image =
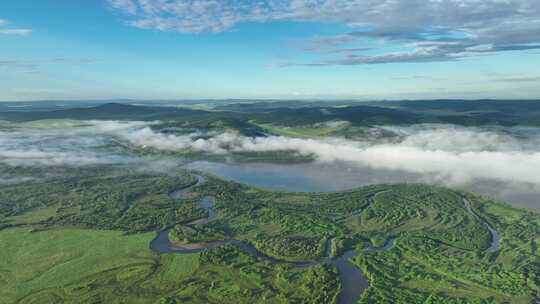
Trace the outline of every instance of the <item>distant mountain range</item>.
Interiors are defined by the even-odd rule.
[[[50,110],[29,108],[24,111],[0,108],[0,120],[23,121],[46,119],[66,119],[137,120],[191,121],[201,124],[209,124],[218,120],[227,121],[232,124],[242,124],[252,119],[258,122],[289,126],[305,125],[329,121],[345,120],[355,125],[378,125],[397,124],[442,123],[465,125],[540,125],[540,101],[506,101],[484,100],[473,101],[453,100],[419,101],[384,101],[367,103],[330,101],[324,102],[285,101],[223,104],[207,110],[184,107],[155,105],[134,105],[127,103],[107,103],[95,106],[83,106]]]

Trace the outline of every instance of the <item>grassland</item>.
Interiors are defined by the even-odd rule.
[[[157,229],[176,224],[170,237],[193,243],[224,239],[240,240],[255,246],[261,255],[284,261],[317,261],[326,255],[326,244],[330,243],[332,256],[354,248],[359,253],[353,262],[365,273],[370,285],[358,303],[534,303],[540,300],[540,255],[537,248],[540,237],[540,216],[533,212],[513,208],[472,194],[423,185],[380,185],[333,193],[292,193],[272,192],[208,176],[205,183],[195,186],[195,177],[187,172],[142,174],[136,171],[97,167],[73,170],[41,180],[33,180],[0,187],[0,242],[5,250],[0,251],[0,281],[7,287],[0,290],[1,303],[335,303],[341,287],[335,267],[330,264],[314,263],[312,267],[301,268],[285,263],[274,264],[267,259],[251,255],[232,244],[194,254],[157,254],[150,251],[148,246]],[[206,211],[197,203],[204,196],[214,197],[217,220],[205,224],[189,225],[193,220],[207,217]],[[486,222],[502,235],[498,252],[486,252],[492,241]],[[190,186],[191,195],[176,200],[167,196],[170,191]],[[10,173],[35,174],[37,169],[11,167]],[[480,220],[465,208],[462,197],[467,197]]]
[[[2,284],[0,291],[0,303],[94,303],[98,302],[115,303],[152,303],[163,294],[173,292],[177,287],[178,280],[192,274],[198,267],[198,255],[187,255],[155,256],[148,248],[148,243],[153,237],[155,233],[149,233],[125,236],[121,231],[107,231],[61,228],[35,232],[30,228],[13,228],[0,231],[0,239],[3,249],[0,253],[0,280]]]
[[[203,254],[159,255],[153,254],[148,248],[149,241],[154,237],[154,233],[127,235],[117,231],[103,231],[61,228],[35,232],[28,228],[13,228],[0,231],[0,242],[5,247],[0,254],[0,281],[0,303],[234,303],[250,303],[260,297],[267,303],[288,303],[313,298],[313,303],[328,303],[338,290],[337,274],[331,268],[320,266],[309,269],[294,269],[286,267],[277,267],[254,259],[233,246],[225,246]],[[321,289],[316,292],[311,291],[320,285]]]

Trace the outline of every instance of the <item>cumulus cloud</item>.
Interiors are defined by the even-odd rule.
[[[323,51],[343,56],[334,59],[300,63],[296,62],[285,62],[279,66],[304,65],[314,66],[329,65],[349,65],[409,62],[449,61],[507,51],[532,50],[540,48],[540,6],[536,0],[448,0],[444,1],[434,0],[419,1],[415,0],[294,0],[262,1],[166,0],[108,0],[111,7],[125,14],[128,23],[136,27],[164,31],[174,31],[186,33],[219,32],[230,30],[240,23],[281,21],[318,22],[348,25],[351,31],[330,37],[317,37],[301,49],[318,52]],[[364,52],[379,49],[381,54],[374,55]],[[362,43],[362,47],[346,47],[352,43]],[[396,46],[404,50],[396,52]]]

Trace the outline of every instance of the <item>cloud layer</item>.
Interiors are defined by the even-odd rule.
[[[444,0],[289,0],[244,1],[188,0],[109,0],[110,6],[124,14],[129,24],[139,28],[187,33],[218,32],[230,30],[240,23],[281,21],[316,22],[348,25],[351,30],[338,36],[314,38],[303,50],[322,51],[340,56],[334,58],[311,62],[285,62],[279,66],[304,65],[310,66],[376,64],[382,63],[450,61],[502,52],[540,49],[540,3],[535,0]],[[349,47],[355,43],[361,43],[363,47]],[[378,54],[368,53],[374,49],[380,50]]]
[[[317,161],[326,163],[344,162],[354,166],[435,176],[449,184],[462,184],[477,180],[492,180],[502,182],[516,182],[540,185],[540,129],[531,127],[509,128],[471,128],[443,125],[420,125],[404,127],[383,127],[397,136],[380,139],[366,138],[362,140],[350,140],[342,138],[306,139],[277,136],[251,138],[230,132],[215,134],[198,132],[182,135],[160,133],[150,128],[153,123],[139,122],[87,121],[85,122],[49,122],[43,125],[36,124],[0,132],[0,163],[12,165],[64,165],[75,166],[99,164],[127,163],[137,161],[132,157],[125,156],[123,147],[127,144],[143,148],[149,148],[166,151],[187,151],[224,155],[237,152],[259,152],[290,151],[303,155],[313,156]]]
[[[37,123],[18,126],[14,129],[0,130],[0,163],[15,166],[56,166],[60,165],[77,166],[122,163],[133,161],[128,157],[122,156],[114,146],[115,144],[111,139],[100,135],[94,126],[68,122],[50,122],[45,124]]]
[[[137,146],[171,151],[190,150],[214,154],[224,154],[238,152],[256,152],[293,151],[300,154],[314,156],[319,162],[345,162],[375,169],[398,170],[411,173],[435,175],[451,184],[462,184],[478,179],[488,179],[500,181],[532,183],[540,185],[540,177],[537,173],[540,168],[540,131],[536,128],[486,129],[468,128],[444,125],[425,125],[406,127],[385,127],[398,135],[397,139],[386,139],[375,143],[369,138],[363,141],[356,141],[339,138],[330,138],[322,140],[293,138],[277,136],[251,138],[228,132],[209,137],[200,138],[200,133],[184,135],[164,134],[156,132],[146,126],[139,126],[135,128],[114,127],[115,123],[110,121],[107,131]]]

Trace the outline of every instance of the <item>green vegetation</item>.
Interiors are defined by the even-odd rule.
[[[448,123],[473,126],[486,125],[540,125],[540,103],[536,101],[473,101],[447,100],[449,101],[415,101],[363,103],[347,102],[325,104],[321,102],[314,103],[288,102],[219,105],[214,111],[172,107],[140,106],[113,103],[87,108],[64,109],[47,111],[8,111],[0,112],[0,121],[28,121],[46,119],[63,119],[86,120],[96,119],[109,120],[143,120],[150,121],[159,120],[200,128],[228,128],[241,131],[245,135],[261,134],[261,128],[249,122],[254,120],[257,124],[292,127],[305,126],[335,121],[346,121],[355,126],[387,125],[423,123]]]
[[[540,289],[540,254],[535,250],[540,238],[540,223],[538,214],[495,203],[477,196],[468,195],[476,211],[501,233],[502,237],[499,251],[491,253],[482,251],[487,245],[489,241],[482,228],[466,223],[467,229],[441,231],[437,226],[433,226],[434,233],[424,233],[417,229],[409,229],[401,233],[395,248],[387,252],[366,252],[358,256],[355,261],[367,276],[371,286],[362,298],[362,303],[531,303],[538,301]],[[457,215],[449,213],[447,217],[451,219]],[[440,218],[444,210],[435,215]],[[427,213],[424,219],[431,221]]]
[[[342,285],[333,258],[353,249],[359,254],[352,261],[370,282],[358,303],[510,303],[525,304],[540,303],[540,215],[498,203],[476,195],[423,185],[379,185],[335,193],[285,193],[268,191],[208,176],[205,183],[197,185],[194,174],[177,167],[165,168],[167,173],[146,168],[135,168],[140,164],[97,166],[18,166],[1,164],[0,169],[0,303],[291,303],[336,303]],[[355,139],[392,141],[401,135],[388,130],[371,126],[425,123],[452,123],[462,125],[540,125],[540,105],[532,102],[511,103],[487,101],[475,102],[442,101],[434,103],[412,102],[382,102],[374,106],[363,104],[318,104],[308,107],[298,102],[225,105],[211,111],[188,109],[110,104],[89,108],[0,113],[0,132],[83,127],[88,119],[161,121],[148,127],[165,134],[187,135],[205,139],[226,132],[250,137],[276,135],[303,138],[343,137]],[[252,152],[232,152],[228,154],[207,154],[187,149],[166,152],[121,141],[111,135],[97,149],[141,158],[148,156],[212,160],[302,162],[312,158],[292,151]],[[217,247],[193,254],[159,254],[150,250],[149,243],[165,227],[171,228],[168,236],[173,242],[196,246],[221,241]],[[215,220],[206,222],[209,212],[200,206],[200,199],[208,196],[214,198]],[[493,241],[487,223],[501,234],[499,251],[488,251]],[[190,188],[188,195],[170,197],[171,191]],[[463,196],[469,200],[475,216],[464,207]]]
[[[6,172],[20,176],[30,175],[42,178],[0,186],[0,242],[5,249],[0,254],[0,281],[7,287],[0,290],[0,303],[49,303],[53,302],[116,303],[335,303],[341,287],[337,271],[333,263],[320,263],[326,256],[337,256],[350,249],[356,249],[359,255],[353,260],[369,280],[369,286],[358,303],[533,303],[540,300],[540,255],[537,248],[540,240],[540,218],[538,214],[496,203],[482,197],[443,188],[420,185],[380,185],[333,193],[286,193],[266,191],[205,175],[206,182],[195,186],[196,178],[187,172],[175,170],[168,174],[144,172],[111,166],[72,169],[48,168],[49,176],[34,167],[6,167]],[[156,254],[149,251],[149,242],[156,234],[152,231],[171,226],[170,239],[187,243],[206,243],[218,240],[238,240],[256,248],[257,254],[231,243],[195,254]],[[198,204],[205,195],[213,197],[217,219],[208,223],[192,221],[208,217],[208,212]],[[486,222],[501,234],[500,251],[486,252],[492,241]],[[190,187],[187,197],[175,199],[169,197],[170,191]],[[478,219],[464,207],[463,196],[468,198]],[[311,266],[299,267],[290,262],[312,262]]]
[[[102,167],[78,171],[78,177],[73,172],[67,176],[47,178],[42,180],[25,182],[14,185],[0,185],[0,227],[6,227],[28,223],[39,224],[43,228],[55,226],[72,226],[99,229],[117,229],[131,232],[151,230],[180,222],[186,222],[204,217],[206,213],[199,208],[197,199],[178,201],[169,197],[168,193],[195,183],[195,177],[180,173],[176,176],[160,174],[140,173],[122,174],[118,171]],[[32,211],[31,215],[25,215],[28,211]]]
[[[213,250],[202,253],[200,257],[200,275],[189,282],[189,286],[178,292],[176,296],[168,298],[166,303],[250,303],[254,301],[258,303],[331,303],[337,295],[339,283],[335,270],[328,266],[316,266],[306,269],[301,269],[282,264],[274,265],[262,260],[250,256],[234,245],[224,245]]]
[[[285,237],[278,236],[266,238],[259,236],[254,242],[257,249],[268,256],[287,261],[310,261],[324,256],[325,242],[317,238],[301,236],[283,236]]]
[[[45,231],[34,232],[29,228],[13,228],[0,231],[0,243],[4,249],[0,253],[0,281],[2,285],[0,289],[0,303],[152,303],[162,295],[174,292],[178,287],[178,281],[193,274],[198,268],[198,255],[154,255],[148,249],[148,244],[154,234],[150,233],[125,236],[121,232],[75,229],[53,229]]]
[[[274,134],[291,137],[308,138],[321,138],[333,135],[339,131],[347,128],[349,124],[348,122],[340,121],[336,121],[334,122],[330,122],[312,125],[291,127],[287,127],[279,126],[271,124],[259,124],[260,127],[268,131],[269,133]]]
[[[540,216],[531,212],[515,209],[473,196],[469,197],[477,213],[499,231],[503,235],[500,252],[490,253],[485,251],[491,244],[491,234],[484,224],[467,211],[462,200],[464,194],[442,188],[417,185],[372,186],[349,192],[317,194],[267,192],[229,182],[212,179],[200,190],[216,197],[218,210],[227,221],[231,238],[250,240],[263,253],[279,259],[292,261],[313,260],[320,256],[321,251],[320,240],[333,238],[331,252],[342,252],[349,248],[357,248],[360,254],[355,260],[369,279],[370,286],[361,299],[362,303],[451,303],[529,303],[538,299],[539,285],[539,255],[535,248],[540,236]],[[392,238],[396,238],[396,245],[386,250],[382,247],[389,244]],[[488,208],[499,211],[491,214]],[[501,218],[513,221],[506,224]]]
[[[181,241],[187,243],[197,243],[201,242],[208,241],[222,240],[227,239],[225,232],[212,226],[204,225],[175,225],[173,229],[169,233],[169,238],[172,240],[176,240]]]
[[[334,269],[321,266],[306,269],[295,269],[285,266],[275,267],[263,261],[255,260],[233,245],[224,246],[201,254],[175,255],[156,255],[149,252],[148,245],[154,233],[124,236],[121,232],[72,229],[58,229],[36,232],[26,228],[3,229],[0,233],[0,244],[9,244],[7,250],[0,251],[0,281],[3,287],[0,291],[0,303],[7,303],[200,303],[249,303],[260,297],[268,303],[328,303],[336,296],[339,282]]]

